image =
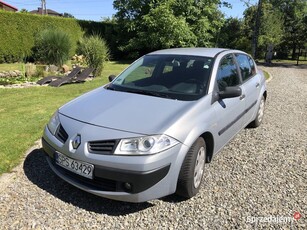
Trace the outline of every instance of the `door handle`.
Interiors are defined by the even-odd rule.
[[[256,83],[256,87],[257,89],[260,85],[260,83]]]
[[[245,98],[245,94],[242,94],[239,99],[242,100]]]

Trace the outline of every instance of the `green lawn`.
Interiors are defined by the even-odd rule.
[[[263,70],[262,70],[265,76],[265,77],[267,81],[270,77],[269,73],[267,71]]]
[[[282,63],[291,64],[295,64],[295,65],[297,64],[297,60],[287,60],[276,59],[272,60],[272,63],[276,63],[277,64]],[[299,64],[299,65],[306,64],[307,64],[307,60],[303,57],[300,57]]]
[[[17,70],[22,71],[23,67],[23,64],[21,63],[12,63],[8,64],[4,63],[6,64],[0,64],[0,72],[3,71]]]
[[[297,63],[297,61],[296,60],[286,59],[273,59],[272,62],[274,64],[287,64],[296,65]],[[301,57],[299,61],[299,65],[305,65],[307,64],[307,60],[303,57]],[[266,60],[262,59],[257,60],[261,63],[265,63],[265,61]]]
[[[89,82],[78,84],[65,85],[59,88],[47,87],[35,87],[20,89],[0,89],[0,175],[5,172],[8,172],[20,162],[26,150],[34,144],[34,142],[40,138],[44,127],[55,110],[62,105],[72,99],[84,93],[100,86],[108,82],[108,76],[111,74],[117,74],[123,70],[129,64],[123,64],[114,62],[110,62],[105,65],[102,77],[98,77]],[[3,66],[7,64],[0,64],[0,70],[6,68],[11,65]]]

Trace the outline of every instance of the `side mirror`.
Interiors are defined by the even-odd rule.
[[[241,96],[242,92],[242,89],[238,86],[234,86],[230,87],[226,87],[224,91],[219,92],[219,97],[220,99],[231,98],[237,97]]]
[[[115,75],[111,75],[108,77],[109,81],[110,82],[111,82],[117,77]]]

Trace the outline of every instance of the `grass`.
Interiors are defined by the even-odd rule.
[[[265,76],[265,77],[267,81],[270,77],[269,73],[267,71],[263,70],[262,70]]]
[[[4,64],[0,64],[0,72],[3,71],[17,70],[22,71],[23,67],[23,64],[21,63],[8,63],[10,64],[5,63]]]
[[[62,105],[72,99],[82,94],[100,86],[108,82],[108,76],[112,74],[118,74],[128,65],[116,62],[110,62],[106,64],[101,77],[98,77],[91,81],[83,84],[77,84],[65,85],[59,88],[47,87],[35,87],[19,89],[0,89],[0,171],[0,175],[3,173],[8,172],[15,166],[19,164],[26,150],[32,146],[36,140],[37,140],[41,137],[44,127],[55,110]],[[5,68],[12,65],[5,64]]]
[[[291,59],[287,60],[279,59],[275,59],[271,61],[273,62],[271,63],[278,63],[276,64],[280,63],[293,64],[297,65],[295,64],[297,64],[297,60],[289,60]],[[303,57],[300,57],[299,64],[299,65],[303,64],[307,64],[307,60]]]
[[[297,64],[297,60],[285,59],[273,59],[272,62],[274,64],[290,64],[295,65]],[[306,65],[307,63],[307,59],[304,58],[306,57],[300,57],[299,64],[300,65]],[[266,60],[262,59],[257,60],[262,63],[265,63],[265,61]]]

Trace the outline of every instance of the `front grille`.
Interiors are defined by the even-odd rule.
[[[110,154],[114,153],[115,150],[117,146],[119,141],[117,140],[105,140],[101,141],[94,141],[88,142],[88,150],[90,153],[99,154]]]
[[[58,139],[63,143],[65,143],[68,138],[68,135],[62,125],[60,124],[58,129],[57,130],[55,134],[56,138]]]

